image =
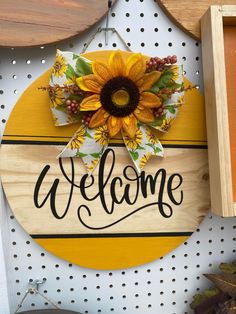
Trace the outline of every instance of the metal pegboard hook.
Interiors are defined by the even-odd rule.
[[[21,301],[18,305],[14,313],[14,314],[18,313],[18,312],[21,308],[24,302],[29,294],[34,294],[39,295],[54,307],[54,308],[59,309],[59,308],[54,302],[47,298],[44,294],[39,291],[39,287],[40,285],[45,283],[46,281],[45,277],[43,280],[41,280],[37,279],[33,281],[28,283],[28,289],[26,290],[24,295]]]
[[[104,31],[106,32],[111,31],[111,32],[116,34],[123,44],[128,51],[132,52],[132,51],[123,38],[115,28],[109,28],[111,27],[105,28],[107,27],[103,28],[99,27],[97,30],[91,37],[81,51],[81,54],[85,53],[86,49],[87,50],[91,43],[94,39],[98,33],[100,33]]]
[[[108,44],[108,34],[109,20],[112,4],[112,0],[108,0],[108,10],[106,18],[106,23],[105,38],[105,46],[109,45]]]
[[[34,289],[36,294],[38,293],[39,287],[41,285],[45,283],[46,282],[46,278],[43,278],[43,280],[36,279],[35,281],[29,283],[29,288]]]
[[[84,46],[81,52],[81,54],[85,53],[85,52],[88,48],[98,33],[105,32],[105,46],[109,45],[108,44],[108,32],[111,31],[111,32],[116,34],[123,44],[128,51],[132,52],[132,51],[123,38],[117,30],[113,27],[109,27],[109,20],[112,4],[112,0],[108,0],[108,12],[106,18],[106,23],[105,27],[99,27],[93,35],[92,33],[92,35]]]

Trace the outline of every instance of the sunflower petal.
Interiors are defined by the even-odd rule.
[[[109,67],[111,72],[113,76],[114,77],[119,76],[123,76],[125,71],[125,64],[122,57],[121,53],[119,51],[116,51],[112,52],[109,58]]]
[[[126,117],[122,118],[122,128],[126,133],[129,138],[133,138],[134,137],[137,130],[137,121],[136,117],[132,114]]]
[[[92,69],[94,74],[98,77],[99,81],[103,82],[103,84],[105,83],[112,78],[112,75],[107,65],[102,62],[96,61],[95,60],[92,64]]]
[[[99,94],[101,90],[102,87],[98,79],[95,75],[91,74],[89,75],[85,75],[87,76],[80,77],[76,79],[76,82],[80,89],[84,91],[90,91]]]
[[[150,108],[146,108],[142,106],[139,105],[136,109],[135,108],[134,114],[139,121],[145,123],[150,123],[154,121],[154,116],[152,110]]]
[[[137,83],[137,84],[139,87],[140,92],[150,90],[153,84],[160,78],[161,74],[161,73],[157,71],[152,71],[154,72],[146,73]]]
[[[109,114],[102,108],[101,108],[96,112],[94,113],[90,121],[89,126],[91,128],[96,128],[100,126],[104,125],[109,116]]]
[[[121,129],[122,125],[121,118],[113,117],[115,116],[111,116],[108,118],[107,125],[110,137],[114,137]]]
[[[142,92],[140,96],[139,106],[140,105],[149,108],[155,108],[160,106],[161,105],[161,101],[159,97],[154,94],[150,92]]]
[[[130,79],[136,82],[137,81],[142,78],[146,70],[146,64],[143,56],[139,53],[135,54],[133,54],[129,57],[127,61],[126,74]]]
[[[83,99],[83,100],[80,104],[80,111],[94,111],[98,109],[102,106],[100,100],[100,96],[96,94],[92,95]]]

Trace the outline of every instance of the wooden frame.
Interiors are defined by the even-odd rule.
[[[214,213],[227,217],[236,215],[236,202],[233,201],[233,189],[230,138],[226,76],[224,42],[224,34],[223,29],[224,25],[236,25],[236,5],[225,5],[223,6],[211,6],[202,18],[201,23],[203,64],[203,68],[205,91],[205,101],[207,125],[208,147],[210,179],[211,201],[211,208]]]

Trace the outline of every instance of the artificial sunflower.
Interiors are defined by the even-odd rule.
[[[127,137],[129,136],[124,136],[123,139],[125,144],[129,149],[134,150],[141,144],[143,138],[143,134],[141,130],[139,129],[137,129],[135,134],[133,138]]]
[[[149,143],[153,144],[157,144],[158,142],[158,140],[155,134],[149,129],[147,129],[146,132],[147,140],[148,138]]]
[[[174,81],[178,79],[180,74],[179,73],[179,66],[172,65],[170,68],[170,70],[171,70],[173,75],[172,76],[172,80]]]
[[[97,142],[103,146],[104,146],[108,145],[109,141],[109,136],[108,129],[106,125],[102,125],[104,126],[99,127],[95,130],[95,134],[94,137],[96,141]]]
[[[172,118],[167,118],[165,119],[164,119],[162,124],[160,128],[161,131],[164,132],[168,132],[174,119]]]
[[[80,148],[83,143],[85,139],[85,128],[83,126],[78,129],[78,130],[74,135],[70,142],[68,143],[68,147],[71,149],[76,149]]]
[[[59,86],[54,86],[56,87],[49,87],[48,92],[49,98],[52,105],[52,107],[56,107],[62,105],[64,103],[65,99],[63,91]]]
[[[67,69],[67,64],[66,66],[65,60],[63,56],[61,54],[57,53],[55,62],[53,66],[53,70],[52,72],[54,76],[58,77],[58,78],[63,76],[65,73]]]
[[[181,67],[174,65],[176,58],[156,58],[148,60],[140,53],[133,53],[123,58],[124,53],[117,51],[108,54],[107,62],[93,61],[70,52],[59,52],[51,75],[49,87],[42,90],[48,90],[52,104],[51,108],[55,123],[59,126],[76,122],[82,125],[58,157],[80,157],[86,166],[87,170],[91,173],[98,163],[109,143],[110,138],[116,136],[120,131],[128,152],[138,171],[142,169],[152,155],[163,157],[163,148],[156,135],[154,129],[165,132],[169,131],[170,125],[176,116],[182,100],[182,95],[184,91]]]
[[[107,124],[109,136],[113,137],[121,130],[125,131],[129,138],[133,138],[137,130],[137,122],[146,123],[150,123],[154,121],[154,116],[152,108],[160,107],[161,101],[159,97],[153,93],[149,92],[152,86],[159,78],[162,73],[155,71],[146,74],[146,65],[145,58],[139,53],[131,55],[125,63],[120,52],[116,51],[109,56],[108,64],[98,61],[92,62],[92,70],[93,74],[91,74],[77,78],[76,82],[81,90],[91,92],[90,96],[84,98],[80,105],[80,111],[96,111],[91,118],[89,125],[90,128],[96,128]]]
[[[149,152],[149,153],[146,154],[140,159],[139,166],[140,169],[143,169],[146,164],[147,163],[149,159],[153,154]]]

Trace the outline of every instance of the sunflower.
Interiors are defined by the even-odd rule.
[[[152,153],[148,153],[146,154],[140,159],[140,163],[139,164],[140,169],[143,169],[149,159],[152,155]]]
[[[125,143],[125,144],[129,149],[134,150],[140,145],[142,141],[143,135],[142,131],[139,129],[137,129],[135,134],[133,138],[127,137],[129,136],[124,136],[123,139]]]
[[[165,119],[164,119],[162,124],[160,128],[160,130],[164,132],[168,132],[174,119],[172,118],[167,118]]]
[[[147,138],[150,143],[154,145],[158,143],[158,140],[155,134],[151,132],[153,131],[149,130],[151,129],[147,129],[146,134]]]
[[[57,53],[55,62],[53,66],[53,72],[52,70],[53,75],[54,75],[59,78],[60,77],[62,77],[65,73],[67,69],[67,64],[66,66],[65,60],[63,56],[61,54]]]
[[[56,107],[62,105],[64,103],[65,99],[63,92],[63,90],[57,85],[53,87],[49,87],[48,92],[49,98],[51,103],[53,107]]]
[[[175,102],[175,106],[179,107],[183,105],[184,101],[184,95],[180,95],[182,96],[179,96],[176,103]]]
[[[101,158],[95,158],[95,160],[94,158],[90,164],[86,164],[86,167],[88,172],[92,172],[97,165],[100,159]]]
[[[172,79],[174,81],[176,81],[179,77],[179,66],[174,65],[173,64],[170,68],[173,74]]]
[[[89,125],[90,128],[96,128],[105,125],[108,127],[109,136],[113,137],[121,130],[125,131],[128,137],[134,138],[137,128],[137,121],[144,123],[151,123],[154,119],[152,108],[160,107],[161,103],[160,97],[148,91],[159,78],[161,73],[156,70],[146,74],[146,64],[145,59],[140,53],[136,54],[131,54],[126,63],[123,59],[119,51],[115,51],[109,56],[108,64],[98,61],[92,62],[92,74],[77,78],[76,82],[81,90],[91,92],[90,96],[84,98],[80,105],[80,111],[96,111],[91,118]]]
[[[107,125],[102,125],[104,126],[99,127],[96,129],[94,137],[96,141],[97,142],[101,145],[104,146],[108,145],[109,141],[109,135]]]
[[[85,139],[85,129],[83,126],[79,128],[77,132],[76,132],[71,140],[68,145],[68,148],[72,149],[76,149],[80,148],[83,143]]]

